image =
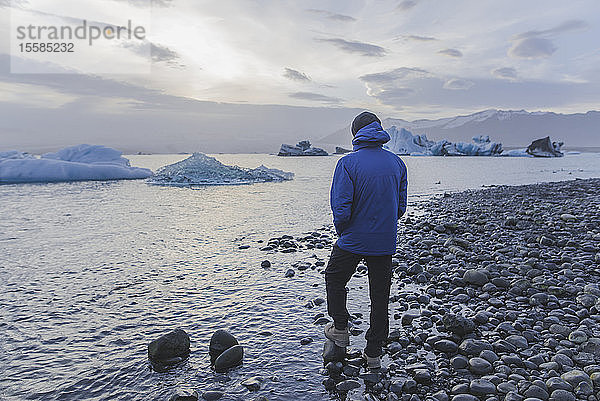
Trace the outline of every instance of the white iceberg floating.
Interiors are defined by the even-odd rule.
[[[284,181],[293,179],[294,174],[290,172],[285,172],[281,170],[268,168],[262,165],[254,169],[250,169],[225,165],[214,158],[201,153],[194,153],[193,155],[182,161],[160,168],[153,177],[148,180],[149,183],[157,185],[182,186],[211,185],[227,185],[246,184],[262,182]]]
[[[517,157],[533,157],[535,156],[528,154],[526,150],[527,149],[524,148],[520,149],[515,149],[509,150],[503,153],[502,156]]]
[[[153,171],[143,168],[131,167],[128,159],[122,157],[122,152],[104,146],[83,144],[66,148],[54,153],[47,153],[38,158],[28,154],[16,151],[0,152],[0,183],[4,184],[9,183],[58,182],[94,180],[144,179],[151,176]]]
[[[394,126],[393,126],[386,130],[390,136],[390,141],[384,145],[385,148],[397,154],[405,155],[420,154],[424,155],[428,153],[429,148],[433,147],[434,142],[427,139],[426,135],[414,135],[409,131],[403,128],[398,129]]]
[[[454,143],[447,140],[443,140],[436,142],[427,139],[426,135],[414,135],[409,131],[403,128],[399,130],[394,125],[387,130],[391,139],[384,147],[397,154],[420,156],[424,155],[439,156],[492,156],[502,154],[502,144],[490,141],[489,136],[480,135],[473,138],[473,143],[460,142]]]
[[[4,151],[0,152],[0,161],[4,160],[5,159],[17,159],[34,158],[34,156],[28,153],[21,152],[16,150],[13,150],[9,151]]]

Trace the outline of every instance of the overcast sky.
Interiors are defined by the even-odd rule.
[[[41,129],[45,124],[21,123],[25,116],[45,118],[61,134],[51,133],[44,144],[55,136],[65,143],[76,140],[75,129],[81,135],[86,121],[101,120],[100,130],[139,129],[142,122],[181,135],[212,135],[224,120],[239,119],[235,126],[242,128],[249,115],[256,119],[254,104],[338,108],[322,128],[323,133],[351,117],[357,109],[370,109],[386,117],[409,119],[446,117],[491,108],[582,112],[600,108],[600,6],[599,0],[490,1],[470,0],[345,0],[341,1],[263,0],[162,0],[153,2],[148,37],[153,49],[151,74],[121,75],[62,75],[10,74],[9,64],[10,13],[17,9],[33,10],[54,5],[63,12],[65,0],[12,0],[0,0],[0,118],[0,133],[11,143],[23,140],[29,146],[40,139],[27,133]],[[101,19],[120,24],[125,20],[119,7],[107,7]],[[221,115],[225,112],[211,102],[237,103],[238,114]],[[260,120],[289,109],[262,107]],[[149,0],[120,0],[136,7],[148,8]],[[307,109],[297,109],[289,116],[305,121]],[[141,57],[131,48],[131,57]],[[66,119],[82,120],[67,124]],[[105,54],[106,61],[115,55]],[[280,128],[274,125],[272,135]]]

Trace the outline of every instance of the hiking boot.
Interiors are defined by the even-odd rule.
[[[350,346],[350,336],[349,332],[347,328],[344,330],[340,330],[336,329],[333,322],[329,322],[331,323],[326,324],[324,329],[325,337],[330,340],[334,342],[336,346],[344,348]]]
[[[377,370],[381,368],[381,357],[369,357],[363,350],[363,357],[367,362],[367,368],[370,370]]]

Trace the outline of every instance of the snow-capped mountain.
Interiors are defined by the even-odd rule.
[[[382,121],[384,128],[395,126],[399,129],[404,128],[415,134],[426,134],[430,140],[469,141],[472,137],[482,135],[489,135],[491,139],[509,147],[518,146],[525,146],[535,139],[548,136],[556,140],[563,140],[568,147],[600,146],[600,111],[590,111],[586,113],[568,114],[561,114],[550,112],[507,111],[491,109],[468,115],[432,120],[421,120],[409,121],[401,119],[387,118]],[[349,127],[345,127],[323,138],[317,142],[344,145],[352,142]]]

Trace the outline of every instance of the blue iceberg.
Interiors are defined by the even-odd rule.
[[[216,159],[201,153],[195,153],[188,158],[176,163],[162,167],[147,182],[156,185],[179,186],[222,185],[232,185],[292,180],[294,175],[292,172],[285,172],[281,170],[268,168],[263,165],[253,169],[224,165]]]
[[[437,156],[494,156],[502,154],[502,144],[496,142],[492,142],[488,136],[481,135],[473,137],[473,143],[459,142],[454,143],[444,139],[436,142],[427,139],[426,135],[415,135],[411,132],[403,128],[397,129],[394,125],[386,130],[392,139],[383,147],[397,154],[420,156],[424,155]]]
[[[128,159],[122,157],[122,153],[114,149],[98,145],[91,145],[84,144],[66,148],[54,153],[47,153],[39,157],[17,151],[0,152],[0,183],[61,182],[91,180],[106,180],[139,179],[147,178],[152,175],[152,171],[144,168],[131,167]]]

